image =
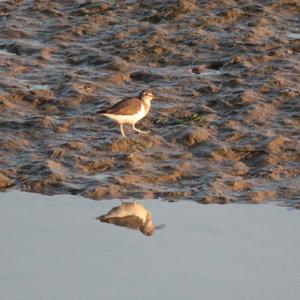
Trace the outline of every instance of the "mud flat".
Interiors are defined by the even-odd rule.
[[[300,206],[300,112],[300,47],[299,2],[290,0],[274,1],[194,1],[190,0],[170,1],[0,1],[0,189],[4,190],[12,186],[20,190],[48,194],[76,194],[95,199],[111,199],[117,197],[142,199],[155,198],[171,200],[189,199],[203,203],[251,202],[258,203],[276,200],[292,207]],[[137,135],[128,130],[128,139],[121,139],[115,125],[108,120],[95,117],[95,110],[106,106],[126,96],[135,95],[144,88],[150,88],[156,95],[150,114],[138,125],[142,128],[151,128],[152,134]]]
[[[147,237],[139,232],[100,222],[95,218],[108,211],[121,201],[93,201],[78,196],[66,195],[47,196],[22,192],[15,191],[0,194],[0,282],[1,296],[5,299],[15,300],[24,299],[82,299],[86,298],[127,299],[139,299],[141,294],[146,299],[153,299],[153,293],[162,299],[236,299],[293,300],[298,298],[299,292],[300,245],[298,229],[300,225],[299,212],[272,204],[252,205],[245,204],[211,205],[200,205],[192,201],[173,203],[158,201],[140,201],[152,214],[155,223],[165,223],[166,227]]]

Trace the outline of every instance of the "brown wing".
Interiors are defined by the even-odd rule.
[[[104,113],[118,114],[125,115],[129,115],[137,113],[140,110],[142,103],[138,98],[129,98],[122,100],[111,107],[101,112]]]
[[[96,218],[102,222],[113,224],[119,226],[125,227],[131,229],[139,229],[141,228],[143,224],[142,219],[136,216],[132,215],[124,217],[109,217],[105,215]]]

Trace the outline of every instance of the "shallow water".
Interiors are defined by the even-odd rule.
[[[300,224],[299,211],[272,205],[244,205],[232,204],[224,206],[216,205],[207,206],[187,201],[172,203],[160,201],[140,201],[153,215],[155,224],[162,223],[168,225],[162,230],[158,230],[151,237],[147,237],[139,232],[99,222],[94,217],[107,212],[120,201],[92,201],[81,197],[68,195],[46,196],[14,191],[6,193],[0,193],[0,287],[2,297],[10,300],[33,299],[78,299],[99,297],[109,299],[141,299],[153,299],[153,295],[166,299],[249,299],[295,300],[299,294],[300,243],[298,229]]]
[[[299,9],[297,1],[195,1],[191,0],[169,1],[26,1],[0,1],[0,129],[0,189],[14,185],[18,189],[47,194],[76,194],[95,199],[132,198],[141,199],[156,198],[170,200],[190,199],[205,203],[252,202],[257,203],[277,200],[291,206],[300,205],[299,101],[300,79]],[[137,95],[139,90],[150,88],[156,96],[149,115],[136,126],[142,129],[151,129],[152,134],[138,135],[127,127],[127,139],[122,139],[117,126],[109,120],[95,116],[95,111],[113,103],[124,97]]]
[[[294,33],[290,32],[292,33],[288,33],[288,37],[292,39],[300,39],[300,33]]]

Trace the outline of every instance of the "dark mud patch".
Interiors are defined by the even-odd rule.
[[[18,189],[48,194],[63,193],[80,194],[94,199],[115,198],[161,198],[171,201],[190,199],[203,203],[251,202],[279,201],[287,205],[300,207],[300,79],[299,6],[297,1],[175,1],[73,1],[2,1],[0,7],[0,190],[14,186]],[[127,138],[121,138],[118,127],[107,119],[95,117],[95,111],[113,103],[121,98],[134,95],[144,88],[150,88],[156,96],[149,115],[136,126],[152,132],[141,136],[126,128]]]

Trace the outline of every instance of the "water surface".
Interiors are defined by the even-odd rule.
[[[14,191],[0,194],[0,286],[2,298],[11,300],[32,299],[79,299],[90,298],[123,299],[153,299],[153,295],[162,299],[235,299],[294,300],[299,296],[300,243],[298,229],[300,225],[299,211],[271,205],[212,205],[206,206],[187,201],[172,203],[160,201],[141,201],[146,208],[152,212],[155,223],[165,223],[167,227],[154,233],[152,237],[147,237],[139,232],[108,224],[98,222],[95,217],[106,212],[120,202],[116,200],[97,202],[76,196],[58,195],[53,197]]]

